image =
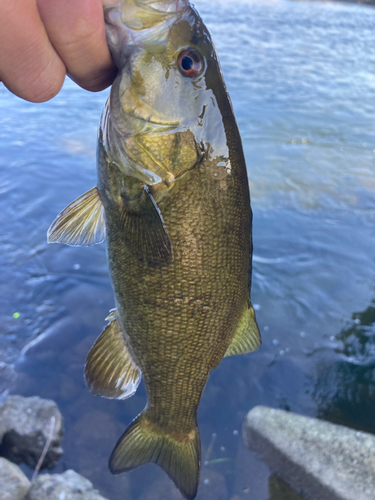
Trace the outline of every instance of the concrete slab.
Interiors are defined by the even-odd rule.
[[[244,422],[243,433],[244,439],[250,449],[257,452],[268,465],[272,471],[276,473],[307,499],[312,500],[375,500],[375,436],[369,434],[319,420],[261,406],[257,406],[249,412]]]

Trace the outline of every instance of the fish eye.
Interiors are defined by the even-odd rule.
[[[178,56],[177,61],[180,72],[185,76],[191,78],[195,78],[200,75],[201,75],[205,67],[204,63],[203,58],[198,52],[192,49],[186,49],[181,52]]]

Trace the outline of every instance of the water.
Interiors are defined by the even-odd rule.
[[[225,359],[211,375],[199,411],[204,465],[198,499],[233,500],[268,500],[269,469],[242,445],[241,427],[244,416],[254,405],[263,404],[325,419],[375,433],[375,180],[373,165],[375,158],[375,9],[347,4],[242,1],[218,2],[214,10],[207,0],[195,1],[214,37],[243,139],[248,166],[254,216],[254,263],[253,298],[263,336],[263,347],[255,354]],[[87,476],[107,498],[141,500],[180,498],[165,475],[156,467],[146,466],[127,475],[113,478],[107,470],[108,455],[127,424],[145,405],[145,392],[142,384],[136,395],[124,403],[94,397],[85,387],[82,374],[86,354],[102,327],[113,301],[103,244],[89,249],[46,244],[46,229],[60,210],[96,183],[95,148],[97,123],[108,92],[89,94],[67,80],[61,93],[47,104],[25,103],[0,86],[0,274],[0,312],[3,324],[0,332],[1,390],[56,399],[65,418],[64,454],[55,471],[72,468]]]

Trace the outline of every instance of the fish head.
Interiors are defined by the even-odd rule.
[[[198,14],[187,0],[124,0],[106,12],[108,42],[115,61],[119,68],[119,73],[112,87],[109,114],[118,137],[112,144],[116,143],[116,150],[125,149],[126,160],[136,172],[146,172],[149,185],[160,184],[169,187],[174,180],[201,163],[204,159],[227,165],[229,158],[222,108],[219,104],[227,94],[214,46],[209,32]],[[106,142],[111,143],[111,136]]]

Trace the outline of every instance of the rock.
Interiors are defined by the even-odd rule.
[[[200,477],[198,492],[195,500],[227,500],[228,495],[224,477],[216,471],[207,467],[202,467]],[[140,500],[183,500],[180,492],[165,472],[160,469],[157,474],[157,478],[138,499]]]
[[[146,491],[141,495],[139,500],[182,500],[181,494],[174,484],[164,472],[161,474],[157,474],[159,477],[154,481],[152,483]]]
[[[130,474],[122,474],[115,476],[110,473],[108,466],[108,460],[113,449],[118,439],[124,431],[125,424],[116,421],[111,413],[97,410],[87,411],[91,407],[88,403],[85,408],[83,404],[74,409],[75,414],[80,414],[79,419],[68,427],[64,438],[64,461],[69,464],[69,467],[80,472],[82,475],[93,483],[94,487],[106,493],[109,498],[113,498],[125,500],[128,496],[130,485]],[[83,395],[81,402],[87,401]]]
[[[63,432],[62,416],[56,404],[50,400],[45,400],[38,397],[33,397],[27,398],[20,396],[8,396],[0,405],[0,421],[5,429],[0,447],[0,456],[3,456],[16,463],[24,462],[34,469],[42,453],[51,430],[52,418],[54,418],[54,422],[51,443],[42,466],[42,468],[52,468],[62,453],[60,445]]]
[[[0,398],[1,398],[8,394],[10,389],[12,388],[17,378],[17,374],[13,366],[4,362],[0,362]]]
[[[268,468],[258,457],[254,452],[249,451],[241,440],[239,440],[234,470],[234,480],[232,494],[236,496],[240,500],[268,500],[268,480],[270,472]]]
[[[4,423],[3,420],[0,420],[0,445],[1,445],[3,437],[5,434],[7,429],[5,425],[5,421]]]
[[[4,458],[0,457],[0,500],[23,500],[29,489],[30,482],[18,466]]]
[[[94,490],[92,483],[72,470],[68,470],[61,474],[43,474],[37,477],[31,487],[27,496],[27,500],[107,500],[101,496],[97,490]]]
[[[269,466],[276,473],[307,499],[316,500],[373,500],[375,488],[375,436],[330,423],[280,410],[257,406],[248,413],[244,425],[243,434],[249,448],[259,453]]]
[[[212,469],[208,467],[202,467],[200,477],[200,482],[198,491],[197,500],[225,500],[228,498],[228,494],[227,490],[226,483],[224,476]]]

